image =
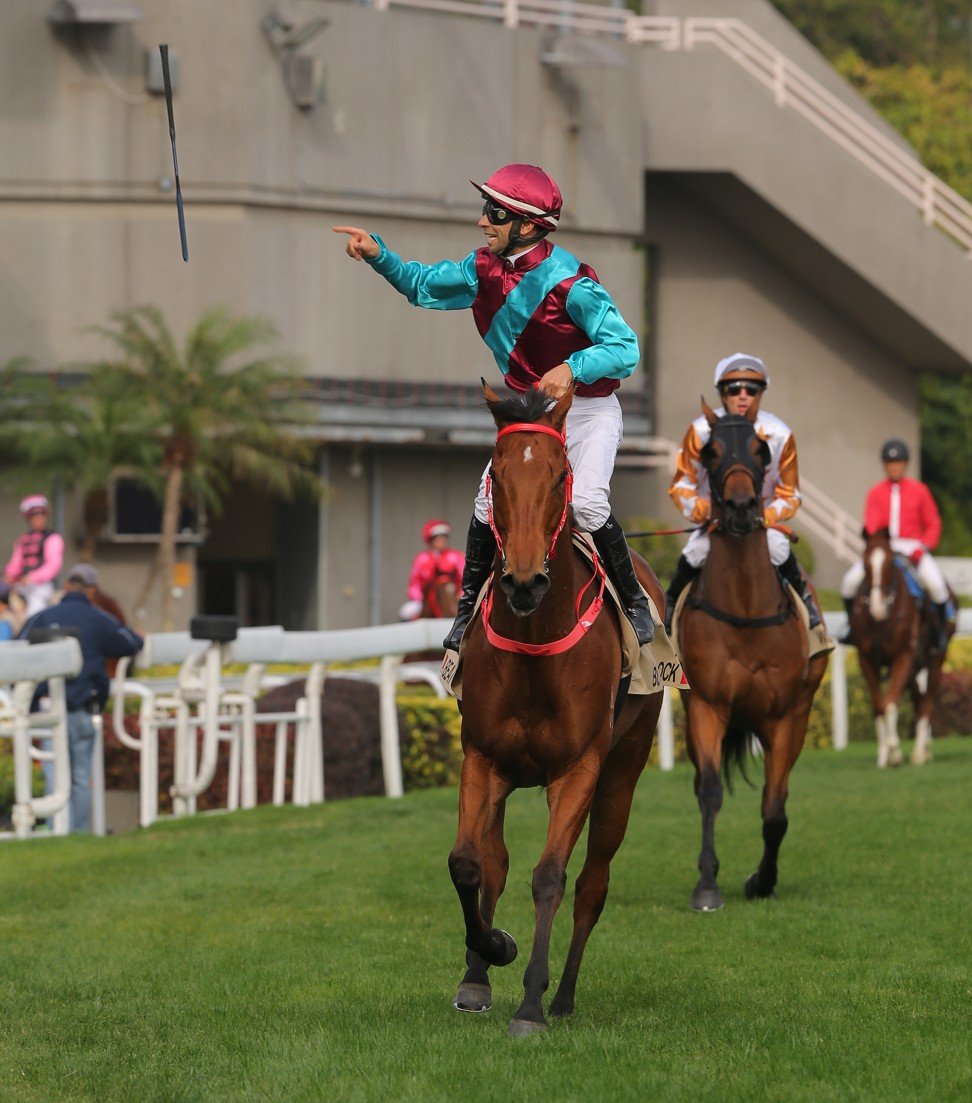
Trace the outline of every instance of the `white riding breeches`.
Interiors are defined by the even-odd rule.
[[[602,397],[575,397],[566,417],[566,433],[567,451],[574,477],[572,502],[574,527],[584,532],[595,532],[605,524],[610,514],[609,491],[615,460],[623,435],[621,409],[616,394]],[[482,477],[475,503],[475,517],[485,524],[488,520],[485,487],[488,464]]]
[[[710,548],[710,537],[704,530],[700,529],[692,533],[684,548],[682,553],[692,568],[701,568],[707,558]],[[788,559],[790,552],[790,544],[786,535],[777,529],[767,529],[766,533],[769,552],[771,561],[774,566],[780,566]]]
[[[916,571],[923,588],[934,604],[941,604],[949,600],[948,586],[939,566],[930,553],[925,551],[916,566]],[[865,578],[866,569],[863,560],[859,560],[849,568],[843,577],[840,588],[841,597],[849,601],[854,598]],[[891,538],[892,551],[907,558],[916,551],[924,547],[919,540],[911,538]]]
[[[22,584],[18,588],[25,605],[24,616],[28,619],[49,606],[54,592],[54,586],[52,582]]]

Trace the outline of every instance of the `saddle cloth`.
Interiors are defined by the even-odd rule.
[[[808,660],[821,653],[833,651],[836,647],[836,642],[830,638],[824,622],[812,629],[809,625],[809,611],[804,602],[788,582],[782,579],[791,604],[795,606],[798,617],[808,637]],[[693,585],[688,585],[682,591],[677,600],[672,623],[672,645],[678,653],[678,622]]]
[[[612,583],[608,578],[605,587],[605,599],[613,602],[618,614],[622,637],[622,676],[632,675],[628,695],[646,695],[662,691],[666,685],[681,689],[688,688],[679,659],[651,597],[647,595],[655,628],[655,637],[651,644],[639,647],[635,631],[623,609]],[[462,663],[470,627],[480,615],[481,606],[488,583],[480,591],[475,610],[460,644],[459,653],[447,650],[443,659],[440,674],[447,689],[460,700],[462,695]],[[592,545],[587,534],[576,532],[572,533],[574,546],[588,561],[592,561]],[[542,656],[537,661],[544,661]]]

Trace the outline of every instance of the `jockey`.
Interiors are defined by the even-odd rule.
[[[921,584],[933,603],[936,615],[932,650],[943,651],[947,648],[950,594],[945,578],[930,552],[938,543],[941,531],[941,520],[937,506],[928,487],[920,481],[906,477],[905,473],[910,457],[908,447],[902,440],[890,439],[882,446],[881,459],[887,477],[869,490],[865,504],[864,528],[868,535],[887,527],[892,549],[914,565]],[[841,583],[840,591],[849,619],[852,605],[865,575],[865,565],[859,560],[848,569]],[[840,642],[852,643],[850,628]]]
[[[540,167],[514,163],[501,168],[482,184],[472,182],[485,202],[478,223],[487,243],[458,262],[447,260],[431,265],[403,261],[379,239],[356,227],[338,226],[333,230],[348,234],[347,252],[353,259],[366,261],[414,305],[441,310],[471,308],[477,329],[492,352],[509,388],[523,393],[535,385],[556,400],[573,384],[574,398],[566,420],[567,453],[574,472],[573,527],[589,532],[642,644],[650,642],[654,633],[649,603],[637,580],[624,533],[609,507],[609,485],[622,435],[622,414],[615,392],[621,381],[633,372],[639,360],[638,339],[591,268],[546,239],[557,228],[563,202],[558,186]],[[457,618],[443,646],[456,651],[479,592],[492,567],[497,544],[488,520],[484,472],[467,538],[466,559]]]
[[[744,416],[754,407],[758,410],[754,425],[756,432],[769,446],[771,459],[763,483],[764,518],[770,559],[804,602],[809,612],[811,628],[822,623],[822,617],[785,533],[769,526],[787,521],[795,515],[801,502],[796,445],[790,428],[776,416],[759,409],[762,394],[769,385],[769,377],[762,359],[742,353],[736,353],[721,360],[715,370],[714,382],[724,405],[717,413]],[[700,454],[711,433],[706,417],[700,416],[690,424],[676,457],[676,474],[668,492],[686,518],[701,527],[694,531],[686,544],[667,592],[667,626],[670,630],[676,602],[684,587],[698,575],[709,551],[710,539],[704,527],[711,514],[708,475],[701,462]]]
[[[428,547],[416,555],[412,564],[407,592],[408,599],[399,610],[399,618],[404,621],[417,619],[421,614],[426,593],[437,578],[443,576],[453,577],[458,588],[461,584],[465,557],[457,550],[447,547],[451,529],[447,522],[440,520],[430,520],[423,526],[422,536]]]
[[[16,538],[11,557],[4,569],[3,578],[19,591],[26,605],[25,616],[30,617],[48,605],[53,594],[54,582],[63,565],[64,543],[62,537],[48,528],[50,508],[48,500],[43,494],[26,496],[19,504],[29,531]]]

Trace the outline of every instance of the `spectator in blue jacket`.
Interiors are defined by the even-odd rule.
[[[92,716],[103,709],[109,693],[109,681],[105,664],[106,659],[133,655],[142,649],[143,640],[114,617],[95,607],[91,600],[98,586],[98,572],[89,564],[81,563],[72,568],[67,577],[64,596],[59,604],[44,609],[29,620],[20,632],[23,638],[34,628],[72,628],[77,630],[83,661],[81,670],[76,677],[66,679],[65,689],[71,772],[70,822],[71,831],[88,831],[90,821],[90,779],[95,732]],[[38,687],[38,697],[46,694],[46,684]]]

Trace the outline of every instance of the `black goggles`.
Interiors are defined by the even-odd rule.
[[[734,381],[721,384],[719,389],[721,394],[734,397],[744,392],[749,396],[754,397],[761,393],[765,388],[765,384],[754,381]]]
[[[487,198],[484,203],[482,212],[485,216],[490,224],[495,225],[505,225],[517,216],[512,212],[498,205],[490,199]]]

